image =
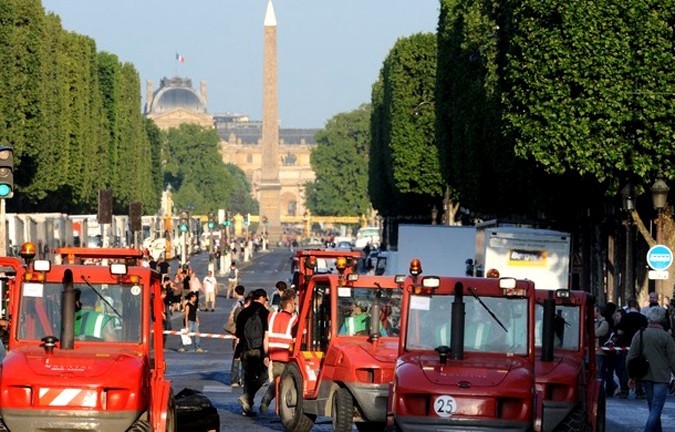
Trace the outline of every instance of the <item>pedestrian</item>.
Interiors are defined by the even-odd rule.
[[[670,334],[671,327],[670,326],[670,320],[669,313],[667,309],[659,305],[658,300],[658,294],[655,292],[651,292],[649,295],[649,303],[647,307],[641,309],[641,313],[647,317],[649,311],[653,308],[661,308],[665,309],[666,318],[664,322],[663,321],[663,326],[664,330]]]
[[[163,313],[162,311],[162,316],[163,330],[170,330],[172,329],[170,317],[171,315],[171,299],[169,295],[169,288],[165,285],[162,289],[161,294],[161,298],[163,302],[164,306]],[[163,334],[163,344],[166,345],[167,334]]]
[[[238,297],[231,310],[228,318],[228,322],[225,326],[227,332],[234,335],[235,337],[232,342],[233,354],[233,359],[231,367],[230,384],[232,388],[241,386],[242,382],[241,377],[241,367],[240,354],[238,351],[238,340],[236,337],[236,321],[239,314],[244,308],[250,305],[252,298],[252,291],[249,296],[244,297],[245,287],[239,284],[234,290]]]
[[[281,376],[286,364],[289,360],[293,342],[295,340],[297,328],[297,316],[294,312],[296,307],[295,290],[285,290],[280,299],[280,311],[276,311],[269,314],[268,320],[269,346],[269,355],[271,363],[271,382],[262,398],[260,406],[260,414],[266,415],[271,402],[276,396],[276,379]]]
[[[199,310],[197,304],[197,297],[195,293],[191,292],[187,294],[184,312],[184,327],[188,333],[199,333]],[[200,353],[205,352],[200,345],[200,339],[198,335],[195,335],[191,338],[195,347],[195,352]],[[184,343],[178,350],[178,352],[185,352],[186,350]]]
[[[243,394],[239,397],[238,401],[242,407],[242,416],[255,416],[253,410],[255,394],[267,380],[268,376],[269,355],[268,346],[268,312],[267,305],[268,298],[265,289],[257,289],[253,291],[251,304],[240,312],[236,322],[236,335],[239,341],[237,348],[239,353],[244,374]]]
[[[675,339],[675,298],[671,298],[668,305],[668,314],[667,314],[670,325],[671,336]]]
[[[601,350],[610,335],[610,328],[608,323],[603,314],[604,310],[600,305],[595,305],[595,333],[596,343],[595,347],[596,357],[596,362],[598,366],[598,376],[602,379],[604,390],[606,395],[613,391],[614,389],[613,377],[608,377],[607,375],[605,366],[606,352]]]
[[[617,386],[614,380],[615,370],[616,370],[617,356],[616,351],[612,350],[603,351],[604,357],[601,370],[601,374],[604,378],[605,384],[605,394],[606,398],[612,398],[617,389]],[[602,309],[602,314],[608,325],[608,335],[604,340],[603,347],[613,346],[616,339],[614,318],[613,317],[617,307],[615,303],[608,301]]]
[[[230,267],[228,275],[228,288],[226,296],[229,300],[231,293],[234,298],[234,288],[237,286],[238,282],[239,269],[238,269],[235,261],[232,261]]]
[[[620,391],[618,397],[625,400],[629,395],[628,378],[625,363],[627,352],[627,348],[630,344],[630,340],[626,340],[619,332],[619,325],[626,313],[626,310],[622,308],[617,308],[614,314],[615,341],[614,346],[619,349],[616,354],[615,372],[619,382]]]
[[[640,329],[645,328],[648,324],[647,318],[640,313],[639,306],[636,299],[632,298],[628,300],[626,313],[622,318],[616,328],[617,333],[620,337],[621,343],[625,348],[629,346],[634,336]],[[640,382],[638,381],[634,389],[637,399],[645,399],[645,394]],[[623,378],[628,386],[628,377],[626,373]],[[624,394],[619,396],[623,398]]]
[[[179,305],[178,306],[178,310],[183,310],[184,306],[185,299],[183,287],[183,280],[185,279],[185,275],[182,267],[179,267],[173,279],[173,284],[175,292],[175,295],[178,300]]]
[[[202,284],[199,278],[191,267],[189,270],[189,289],[191,293],[195,293],[197,297],[197,302],[198,308],[200,305],[200,293],[202,290]]]
[[[157,262],[152,254],[148,254],[148,264],[149,268],[154,269],[152,270],[157,270]]]
[[[162,275],[168,275],[170,270],[170,263],[166,261],[164,257],[160,256],[159,260],[157,262],[157,268],[159,271],[161,276]]]
[[[280,310],[280,301],[282,296],[287,288],[287,284],[283,281],[278,281],[275,285],[276,291],[272,294],[271,305],[270,310],[275,312]]]
[[[215,312],[215,304],[217,292],[217,279],[213,276],[213,272],[209,270],[203,280],[202,284],[204,292],[204,299],[205,311],[209,311],[209,304],[211,312]]]
[[[627,358],[627,362],[640,355],[640,346],[645,357],[650,364],[646,375],[640,379],[646,394],[647,402],[649,409],[649,413],[644,432],[662,432],[661,416],[668,390],[671,373],[675,373],[675,342],[669,334],[664,330],[663,325],[665,321],[665,308],[653,307],[648,312],[647,319],[649,324],[644,331],[636,333],[632,340]],[[631,377],[629,381],[631,388],[635,386],[635,378]]]

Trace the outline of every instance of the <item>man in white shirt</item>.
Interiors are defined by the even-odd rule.
[[[213,275],[213,271],[208,271],[207,276],[203,280],[203,286],[205,298],[204,302],[207,312],[209,309],[209,304],[212,313],[215,309],[215,301],[217,293],[217,280]]]

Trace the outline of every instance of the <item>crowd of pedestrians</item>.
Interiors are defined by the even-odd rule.
[[[621,308],[611,302],[596,306],[595,317],[596,355],[598,365],[599,377],[602,381],[606,398],[618,397],[627,398],[632,391],[637,399],[646,399],[650,411],[645,427],[645,432],[662,432],[661,415],[668,393],[675,394],[675,341],[673,331],[675,316],[675,301],[671,300],[667,306],[659,305],[656,293],[650,293],[648,305],[641,308],[635,299],[629,299],[625,307]],[[643,353],[649,364],[648,370],[644,376],[630,376],[627,366],[629,362]],[[601,349],[602,347],[615,349]]]

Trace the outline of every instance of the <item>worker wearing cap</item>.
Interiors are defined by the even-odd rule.
[[[355,335],[361,332],[367,332],[369,328],[369,317],[366,311],[366,306],[362,302],[358,301],[353,304],[351,316],[347,317],[343,325],[340,330],[340,334]]]

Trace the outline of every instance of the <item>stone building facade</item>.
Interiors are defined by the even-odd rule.
[[[254,198],[259,199],[258,186],[261,180],[262,154],[262,121],[251,121],[246,115],[236,114],[209,114],[207,107],[207,94],[206,83],[202,80],[199,92],[193,88],[191,79],[174,77],[161,79],[159,88],[154,89],[151,81],[147,81],[145,115],[154,120],[158,127],[164,130],[184,124],[197,124],[204,127],[215,127],[221,139],[221,155],[224,163],[232,163],[242,170],[251,184]],[[279,155],[280,159],[279,178],[281,187],[280,194],[280,206],[281,216],[302,216],[306,210],[304,195],[304,187],[305,183],[314,181],[315,177],[310,165],[310,152],[316,145],[315,135],[318,129],[289,129],[279,128]]]

